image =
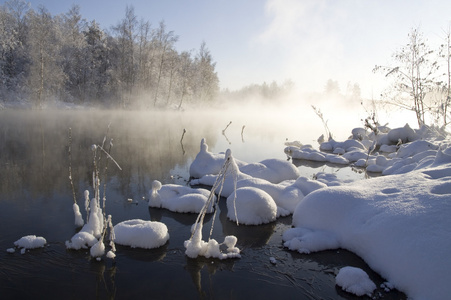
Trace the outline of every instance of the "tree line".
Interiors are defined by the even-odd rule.
[[[208,102],[213,100],[219,92],[219,81],[215,68],[215,63],[205,42],[201,43],[199,50],[177,51],[175,47],[178,37],[173,31],[168,31],[164,21],[160,21],[156,27],[152,27],[150,22],[137,17],[132,6],[126,6],[125,16],[109,30],[103,30],[95,20],[87,22],[81,15],[79,6],[73,5],[67,13],[54,16],[43,6],[34,11],[27,2],[20,0],[11,0],[0,6],[0,96],[0,102],[18,102],[25,99],[31,102],[37,108],[44,106],[48,101],[55,100],[76,104],[128,108],[175,107],[181,108],[185,102]]]

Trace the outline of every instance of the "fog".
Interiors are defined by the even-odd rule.
[[[68,132],[71,127],[72,143],[72,154],[74,178],[78,178],[80,187],[87,184],[90,179],[89,173],[92,166],[92,154],[89,149],[92,144],[101,144],[104,137],[113,140],[112,155],[121,166],[123,171],[111,167],[111,174],[118,176],[122,195],[133,194],[131,182],[138,182],[139,194],[144,194],[149,187],[151,180],[157,179],[166,182],[184,183],[187,179],[187,168],[199,150],[201,138],[206,138],[210,152],[223,152],[230,148],[235,157],[246,162],[256,162],[269,158],[287,159],[283,150],[285,141],[298,141],[318,147],[317,138],[326,132],[323,123],[312,108],[313,103],[322,112],[328,127],[337,140],[347,139],[353,127],[363,126],[362,120],[367,116],[359,104],[342,104],[338,101],[316,101],[306,102],[296,97],[288,96],[272,103],[255,98],[242,101],[225,101],[208,108],[186,107],[183,111],[165,110],[142,111],[77,109],[56,110],[49,108],[42,110],[8,110],[0,111],[1,119],[0,151],[2,164],[8,167],[1,175],[4,190],[19,193],[23,184],[34,186],[33,190],[44,190],[45,194],[59,189],[69,183],[66,179],[68,159],[67,148],[69,143]]]

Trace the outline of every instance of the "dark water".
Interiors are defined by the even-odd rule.
[[[0,299],[128,299],[133,297],[141,299],[356,299],[335,286],[335,276],[341,267],[352,266],[363,268],[378,286],[384,281],[359,258],[346,250],[326,251],[305,256],[282,248],[282,232],[291,226],[291,217],[282,218],[273,223],[260,226],[238,226],[226,218],[226,205],[222,201],[212,237],[221,242],[226,235],[235,235],[238,239],[237,245],[242,251],[242,258],[223,261],[203,258],[191,259],[185,256],[183,242],[190,237],[190,227],[196,219],[195,214],[177,214],[166,210],[149,208],[146,199],[152,181],[157,179],[165,183],[187,184],[190,164],[198,152],[201,138],[205,137],[212,152],[219,152],[231,148],[235,157],[248,162],[254,162],[269,158],[287,158],[283,151],[285,139],[295,140],[292,127],[275,126],[272,119],[254,121],[244,118],[208,113],[163,113],[68,111],[34,112],[2,111],[0,118]],[[72,135],[72,175],[79,206],[83,207],[83,191],[92,187],[93,154],[89,149],[92,144],[101,144],[105,135],[113,140],[112,155],[121,166],[122,171],[110,164],[108,170],[106,213],[112,215],[114,224],[135,218],[165,222],[169,230],[171,240],[161,248],[148,250],[117,246],[116,259],[92,260],[87,250],[67,251],[64,243],[76,233],[72,208],[73,199],[69,178],[68,138],[69,127]],[[18,238],[30,234],[42,236],[49,242],[44,248],[31,250],[23,254],[6,252]],[[298,162],[301,171],[306,177],[320,171],[336,172],[342,178],[356,178],[362,176],[347,169],[322,165],[309,165]],[[396,291],[387,293],[378,288],[375,298],[397,299],[406,297]],[[204,240],[212,221],[210,215],[205,226]],[[277,264],[270,263],[270,257],[277,258]],[[231,120],[232,125],[222,132]]]

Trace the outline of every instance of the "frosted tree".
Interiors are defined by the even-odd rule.
[[[115,73],[120,90],[120,95],[122,98],[122,106],[124,107],[129,105],[136,77],[135,54],[136,29],[138,24],[137,18],[134,12],[134,6],[127,6],[126,9],[125,16],[114,29],[116,33],[116,49],[118,54]]]
[[[154,40],[158,55],[157,70],[157,78],[154,97],[154,106],[156,106],[159,94],[160,83],[161,83],[164,73],[166,65],[169,59],[169,53],[171,53],[173,46],[178,40],[178,36],[175,35],[173,31],[166,32],[166,26],[164,21],[160,21],[159,27],[156,31],[155,38]]]
[[[92,99],[98,100],[105,96],[108,91],[108,84],[111,76],[109,71],[111,67],[110,58],[110,49],[107,42],[107,37],[103,30],[101,30],[98,23],[92,20],[87,27],[87,29],[84,33],[86,44],[83,52],[86,63],[84,73],[86,77],[86,85],[87,93],[90,97]]]
[[[48,96],[55,95],[59,93],[64,82],[65,77],[60,64],[58,62],[61,44],[58,38],[54,20],[50,13],[44,7],[40,7],[37,12],[31,11],[28,13],[29,23],[29,33],[28,37],[29,51],[31,62],[29,78],[30,89],[35,98],[35,107],[41,107]]]
[[[192,94],[192,90],[191,86],[193,75],[193,65],[190,52],[184,51],[180,55],[178,67],[177,72],[178,76],[177,87],[177,92],[179,96],[179,102],[178,109],[181,109],[184,99],[188,96]]]
[[[448,109],[450,105],[451,101],[451,30],[449,27],[445,34],[444,40],[439,49],[439,59],[441,60],[442,66],[445,70],[443,74],[445,77],[438,88],[439,88],[439,101],[436,112],[437,114],[437,119],[442,118],[444,127],[448,124],[448,116],[449,112]]]
[[[0,80],[3,84],[3,85],[7,84],[9,78],[12,71],[11,68],[12,67],[8,62],[9,56],[13,53],[15,49],[18,45],[18,41],[16,37],[16,33],[15,29],[13,25],[13,20],[11,15],[7,13],[5,9],[1,8],[0,11]]]
[[[427,46],[426,41],[422,34],[416,29],[412,29],[408,36],[409,40],[407,44],[393,54],[394,61],[394,65],[390,66],[376,66],[373,71],[380,71],[385,73],[385,77],[392,77],[395,83],[386,96],[391,98],[391,103],[398,106],[415,112],[419,127],[425,123],[425,114],[430,108],[426,102],[426,95],[433,90],[437,83],[436,80],[437,71],[439,66],[436,60],[432,57],[433,51]]]
[[[150,22],[148,21],[141,20],[139,24],[138,45],[138,61],[137,80],[140,88],[145,92],[150,90],[152,83],[153,74],[152,72],[154,67],[155,47],[153,47],[152,42],[155,32],[152,30]]]
[[[29,8],[29,4],[20,0],[13,0],[5,3],[4,7],[0,7],[0,79],[3,89],[2,93],[14,93],[21,90],[25,83],[27,70],[28,59],[28,55],[26,51],[27,26],[25,17]]]
[[[84,55],[84,50],[87,45],[85,37],[83,33],[86,29],[87,24],[80,14],[80,7],[75,5],[62,17],[62,48],[61,50],[63,71],[67,77],[66,84],[66,91],[67,91],[82,102],[88,97],[87,92],[88,79],[86,72],[89,66],[86,64],[89,62]]]
[[[179,63],[180,58],[179,57],[178,53],[173,49],[172,49],[168,52],[167,59],[167,90],[166,101],[166,105],[167,107],[170,103],[172,94],[173,94],[174,84],[174,82],[176,78],[177,66]]]
[[[214,62],[210,52],[207,47],[205,42],[202,42],[198,53],[196,57],[194,62],[195,66],[195,85],[195,96],[201,101],[209,101],[216,97],[219,90],[219,80],[217,74],[215,70],[216,63]]]

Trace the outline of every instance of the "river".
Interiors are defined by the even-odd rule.
[[[239,226],[227,219],[225,201],[221,202],[219,214],[212,237],[222,241],[225,235],[236,235],[243,258],[223,261],[205,258],[191,259],[185,256],[183,242],[190,237],[190,227],[196,219],[196,214],[182,214],[147,207],[147,197],[153,180],[186,185],[189,179],[189,167],[199,150],[201,138],[206,138],[210,152],[223,152],[230,148],[235,158],[248,162],[256,162],[269,158],[288,159],[283,150],[285,141],[297,140],[317,146],[316,140],[324,131],[320,120],[291,113],[281,114],[255,112],[251,113],[233,113],[221,111],[157,112],[76,110],[26,111],[0,111],[0,239],[0,293],[2,299],[25,299],[36,298],[57,299],[120,299],[136,297],[140,299],[333,299],[355,299],[335,285],[335,276],[341,267],[352,266],[363,268],[378,286],[384,281],[357,256],[342,249],[305,255],[289,251],[282,246],[282,232],[291,226],[291,217],[280,218],[275,222],[261,226]],[[84,189],[92,190],[93,153],[90,149],[93,144],[101,145],[106,136],[106,146],[112,145],[111,154],[123,170],[109,163],[106,185],[106,213],[112,215],[113,223],[136,218],[163,222],[169,227],[170,241],[159,249],[147,250],[117,246],[116,259],[92,260],[86,250],[75,251],[66,249],[65,242],[76,233],[72,208],[73,196],[69,178],[70,162],[76,197],[82,207]],[[303,176],[311,177],[319,171],[332,172],[342,179],[351,180],[362,180],[365,175],[344,167],[296,161]],[[24,254],[7,252],[20,237],[31,234],[44,237],[48,242],[44,248],[30,250]],[[401,299],[406,297],[395,290],[388,293],[379,288],[381,299]],[[212,220],[210,216],[205,227],[209,228]],[[270,263],[270,257],[275,257],[277,264]]]

